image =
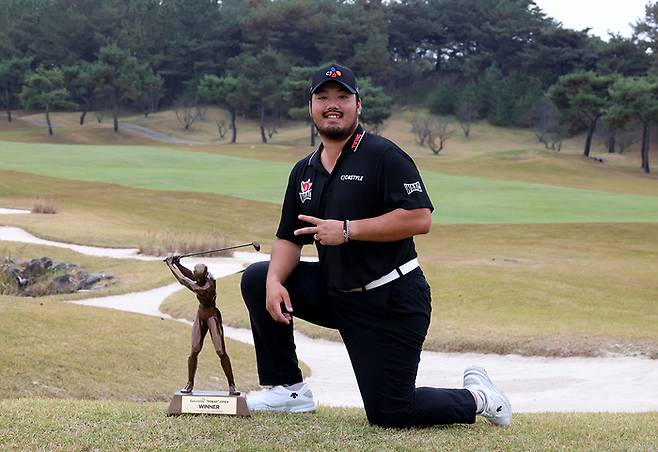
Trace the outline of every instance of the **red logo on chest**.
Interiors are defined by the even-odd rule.
[[[301,191],[299,194],[302,204],[306,201],[311,199],[312,195],[312,183],[310,177],[309,179],[305,181],[301,181]]]

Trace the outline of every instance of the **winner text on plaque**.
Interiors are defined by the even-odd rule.
[[[250,414],[246,404],[246,400],[244,396],[240,395],[231,395],[224,391],[200,391],[194,390],[191,394],[183,393],[179,391],[175,394],[171,401],[168,412],[169,415],[192,414],[223,415],[249,416]]]

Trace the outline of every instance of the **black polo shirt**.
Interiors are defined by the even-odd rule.
[[[295,237],[294,230],[311,225],[298,219],[297,215],[304,214],[323,219],[352,220],[376,217],[396,209],[433,208],[422,179],[412,159],[394,143],[382,137],[368,133],[359,125],[343,149],[331,174],[323,167],[320,157],[322,145],[314,152],[298,162],[291,171],[283,204],[277,237],[302,245],[313,243],[312,233]],[[412,237],[398,241],[390,242],[371,242],[352,240],[339,246],[324,246],[316,243],[322,270],[330,288],[346,290],[364,286],[417,256]]]

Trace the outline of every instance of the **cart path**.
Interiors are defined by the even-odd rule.
[[[507,393],[516,412],[637,412],[658,411],[658,360],[629,357],[589,358],[576,357],[568,358],[525,357],[516,355],[422,352],[417,386],[462,387],[461,378],[465,366],[476,364],[485,367],[497,385]],[[319,404],[329,406],[363,406],[344,344],[320,339],[312,339],[295,332],[298,356],[312,369],[312,376],[307,379]],[[171,318],[159,310],[160,305],[165,298],[181,288],[174,283],[164,287],[129,294],[74,301],[78,304],[115,309],[166,318]],[[162,259],[157,257],[137,256],[135,250],[90,247],[42,240],[18,228],[0,227],[0,240],[44,244],[72,249],[83,254],[130,259]],[[207,258],[202,260],[217,278],[240,271],[246,263],[269,259],[267,255],[256,253],[235,253],[233,258]],[[227,338],[254,344],[250,330],[224,326]],[[184,259],[185,263],[191,265],[199,261]]]

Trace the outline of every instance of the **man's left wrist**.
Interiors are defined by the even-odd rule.
[[[344,243],[350,242],[349,241],[351,236],[350,235],[351,231],[350,230],[350,221],[348,220],[343,220],[343,233]]]

